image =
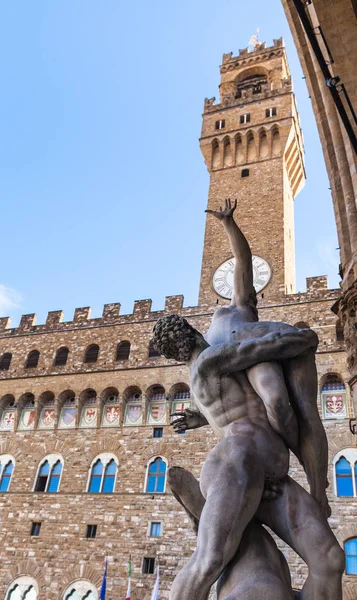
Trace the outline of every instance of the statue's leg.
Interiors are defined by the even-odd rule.
[[[311,494],[321,506],[327,516],[330,515],[326,493],[328,464],[328,455],[327,438],[317,409],[317,377],[315,355],[313,351],[309,351],[284,363],[284,373],[291,403],[297,416],[299,427],[300,447],[302,459],[310,487]]]
[[[277,547],[275,541],[262,525],[253,521],[246,527],[237,553],[226,568],[217,583],[217,600],[293,600],[289,568],[284,557]]]
[[[263,523],[267,525],[283,540],[300,555],[307,564],[309,569],[309,574],[301,594],[301,600],[342,600],[342,587],[341,580],[345,565],[344,554],[330,528],[319,506],[312,496],[298,484],[288,476],[281,484],[281,494],[276,500],[262,501],[257,512],[257,518]]]
[[[202,492],[206,499],[201,515],[199,527],[197,548],[192,557],[175,579],[171,589],[170,600],[206,600],[212,585],[218,578],[236,552],[245,528],[255,514],[263,493],[264,483],[264,474],[254,447],[246,436],[235,435],[227,438],[218,444],[210,454],[203,467],[200,482]]]
[[[168,469],[167,481],[172,492],[176,499],[181,505],[189,516],[195,533],[197,534],[198,530],[198,526],[202,511],[205,503],[205,499],[201,492],[198,480],[187,470],[181,467],[173,466]]]
[[[274,430],[282,437],[286,444],[298,458],[300,462],[302,462],[299,443],[299,429],[296,415],[290,403],[282,366],[277,362],[270,361],[258,364],[248,369],[247,374],[249,380],[253,388],[264,403],[269,421]]]

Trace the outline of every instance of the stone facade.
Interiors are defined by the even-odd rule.
[[[160,599],[167,598],[172,579],[193,551],[196,542],[185,514],[165,487],[163,493],[147,492],[147,465],[158,456],[168,464],[186,466],[198,477],[201,465],[216,439],[208,427],[178,435],[170,430],[170,411],[189,400],[188,373],[185,365],[148,354],[154,321],[165,314],[176,313],[186,317],[199,331],[206,331],[217,303],[227,302],[215,293],[211,284],[212,270],[231,255],[221,232],[209,217],[205,238],[200,305],[184,308],[182,295],[166,298],[164,311],[151,312],[151,300],[136,301],[131,315],[120,315],[120,304],[105,305],[102,318],[90,319],[90,308],[76,309],[73,321],[64,321],[61,311],[50,312],[45,325],[36,325],[34,315],[24,315],[18,328],[10,328],[8,319],[0,319],[0,455],[15,465],[7,492],[0,492],[1,515],[0,587],[3,597],[20,575],[25,585],[32,584],[40,600],[63,600],[72,585],[100,587],[105,559],[108,555],[107,600],[125,598],[128,557],[132,558],[132,600],[149,600],[156,574],[142,574],[143,557],[155,557],[161,565]],[[356,449],[356,439],[349,433],[348,418],[352,416],[345,348],[331,306],[339,300],[340,290],[329,290],[326,277],[308,278],[306,293],[290,293],[294,279],[292,201],[303,181],[300,130],[282,41],[277,41],[272,48],[258,47],[251,54],[243,50],[237,59],[225,54],[222,69],[221,105],[206,100],[201,145],[211,176],[209,207],[216,206],[228,195],[239,198],[238,220],[255,250],[272,263],[272,280],[259,296],[259,319],[309,325],[321,338],[318,350],[319,403],[330,444],[330,480],[331,524],[341,543],[356,535],[357,498],[336,497],[333,469],[334,456],[345,448]],[[272,88],[249,98],[254,136],[259,130],[258,116],[269,106],[278,107],[277,123],[273,118],[266,129],[268,154],[250,163],[247,155],[238,165],[227,164],[227,140],[211,131],[219,119],[225,119],[231,144],[237,144],[235,121],[241,110],[240,98],[233,98],[235,76],[240,83],[244,69],[251,69],[250,58],[257,68],[263,60]],[[103,456],[117,464],[113,493],[88,493],[91,470],[98,457]],[[35,491],[42,465],[48,457],[63,464],[57,493]],[[344,412],[334,405],[329,412],[325,384],[333,377],[340,379],[343,389]],[[282,546],[291,567],[295,587],[302,586],[307,568],[293,552]],[[356,598],[356,577],[345,577],[345,600]],[[130,342],[130,356],[117,360],[117,346],[122,341]],[[294,459],[290,467],[293,477],[306,486],[306,479]],[[68,348],[67,363],[55,367],[58,349]],[[89,346],[98,345],[97,361],[85,362]],[[150,522],[161,523],[161,537],[150,537]],[[254,172],[245,181],[242,194],[240,169],[247,166]],[[273,156],[273,126],[279,127],[279,148]],[[28,367],[29,352],[39,351],[37,366]],[[87,525],[98,525],[95,539],[86,538]],[[32,523],[41,523],[40,536],[30,536]],[[219,154],[213,170],[212,148],[217,145]],[[255,156],[259,156],[261,140],[258,136]],[[162,438],[154,437],[157,428],[162,428]],[[237,128],[244,139],[244,128]]]
[[[307,83],[318,128],[331,188],[341,254],[342,300],[333,307],[344,325],[352,389],[357,380],[356,333],[357,241],[357,211],[356,207],[357,187],[357,157],[337,110],[321,69],[299,17],[293,0],[282,0]],[[343,83],[351,104],[355,111],[357,106],[357,86],[355,65],[357,60],[357,8],[355,0],[339,0],[334,2],[322,0],[314,0],[306,3],[305,10],[317,41],[330,71],[331,77],[339,78],[337,88],[353,131],[357,136],[357,125],[341,87]]]

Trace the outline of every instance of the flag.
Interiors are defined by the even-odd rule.
[[[105,566],[102,583],[101,587],[100,592],[99,600],[106,600],[106,589],[107,571],[108,561],[106,557],[105,562]]]
[[[158,562],[157,569],[157,575],[155,585],[152,593],[151,600],[159,600],[159,564]]]
[[[131,594],[131,574],[132,568],[131,561],[131,557],[129,557],[128,570],[128,586],[125,600],[130,600]]]

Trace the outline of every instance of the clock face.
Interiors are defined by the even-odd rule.
[[[217,294],[227,299],[231,299],[233,294],[233,283],[234,265],[235,259],[231,258],[221,264],[215,272],[213,278],[213,287]],[[268,263],[260,257],[252,255],[253,273],[253,284],[256,291],[258,293],[267,285],[271,277],[271,269]]]

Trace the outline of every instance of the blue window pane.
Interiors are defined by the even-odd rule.
[[[41,466],[39,474],[40,476],[43,475],[48,475],[49,473],[49,464],[46,460],[45,463]]]
[[[6,475],[4,474],[1,480],[0,487],[0,492],[7,492],[10,482],[10,475]]]
[[[155,491],[156,476],[151,476],[149,475],[147,483],[147,492],[152,493],[156,492]]]
[[[356,555],[357,557],[357,538],[353,538],[345,543],[345,546],[346,554],[351,555]]]
[[[100,460],[96,462],[92,468],[92,474],[95,475],[102,475],[103,469],[103,465],[101,461]]]
[[[116,464],[114,460],[113,460],[107,465],[106,470],[106,474],[110,475],[114,475],[116,474],[116,470],[117,468]]]
[[[112,493],[114,489],[115,476],[105,476],[103,485],[102,492],[107,493]]]
[[[102,478],[101,477],[97,477],[92,475],[89,488],[89,492],[96,493],[97,493],[100,491],[101,481]]]
[[[165,477],[161,477],[163,476],[159,477],[158,476],[157,481],[156,492],[160,493],[164,492],[165,482]]]
[[[150,464],[149,469],[149,473],[155,473],[157,472],[159,468],[159,464],[160,460],[161,459],[157,458]]]
[[[159,460],[159,472],[165,474],[166,472],[166,464],[161,458],[157,460]]]
[[[54,466],[52,470],[52,475],[60,475],[62,471],[62,465],[60,461],[58,461]]]
[[[159,537],[161,534],[161,523],[156,522],[152,522],[151,525],[150,532],[150,536],[155,537]]]
[[[352,469],[350,463],[342,456],[336,464],[336,470],[337,492],[337,496],[341,497],[343,496],[352,498],[353,494]]]
[[[58,491],[59,483],[59,476],[55,475],[52,475],[50,479],[47,491],[50,492],[54,493]]]
[[[351,575],[357,575],[357,556],[346,556],[346,574]]]
[[[356,490],[357,488],[357,461],[355,464],[355,470],[354,468],[355,472],[355,476]]]
[[[339,475],[347,475],[351,474],[351,466],[349,462],[343,457],[342,456],[336,464],[336,473]]]

